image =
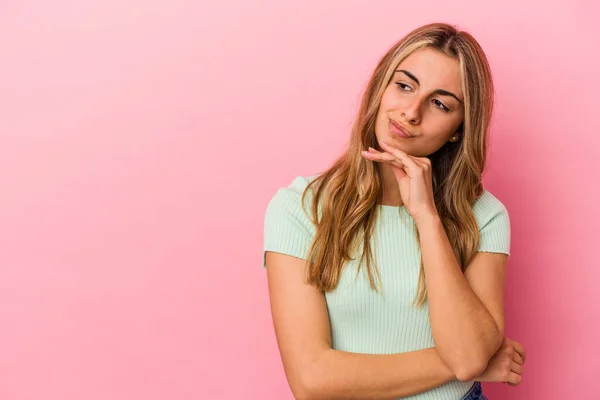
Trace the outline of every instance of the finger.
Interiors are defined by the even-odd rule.
[[[519,353],[515,352],[513,356],[513,361],[520,365],[523,365],[524,363],[524,361],[522,357]]]
[[[510,372],[508,377],[506,383],[511,386],[517,386],[521,383],[522,379],[521,375],[517,374],[513,372]]]
[[[422,164],[424,164],[430,166],[431,166],[431,159],[427,157],[419,157],[411,156],[414,160]]]
[[[398,160],[395,160],[393,161],[388,162],[388,163],[394,166],[403,171],[405,170],[404,165],[400,162]],[[405,176],[406,175],[405,171],[404,174],[401,176]]]
[[[525,349],[523,345],[515,341],[511,341],[511,344],[516,352],[520,354],[523,359],[523,362],[527,361],[526,360],[526,353]]]
[[[523,366],[515,362],[512,362],[511,365],[511,371],[516,374],[521,375],[523,371]]]
[[[396,159],[394,158],[390,159],[392,160],[381,159],[378,157],[372,157],[370,158],[373,162],[386,163],[387,163],[396,167],[399,169],[405,170],[404,169],[404,165]]]
[[[418,159],[426,164],[431,166],[432,164],[431,159],[428,157],[419,157]]]
[[[429,163],[428,163],[422,159],[416,158],[413,157],[413,158],[417,164],[421,166],[421,168],[425,170],[429,170],[431,168],[431,164]]]
[[[391,159],[393,156],[394,160],[396,157],[390,153],[385,151],[381,151],[371,147],[368,147],[368,150],[369,154],[378,154],[376,155],[382,154],[386,154],[390,156],[390,157],[387,158]]]
[[[403,151],[392,147],[386,143],[382,141],[381,143],[383,148],[388,152],[392,154],[398,158],[407,168],[407,173],[410,172],[408,176],[414,177],[416,173],[420,173],[422,166],[416,162],[413,158]]]
[[[362,154],[370,159],[380,161],[391,161],[396,160],[396,157],[389,153],[385,152],[379,152],[381,153],[375,152],[363,151]]]
[[[392,161],[396,163],[395,165],[399,167],[399,168],[403,168],[403,166],[402,162],[398,160],[395,156],[390,153],[386,152],[377,152],[379,153],[364,151],[361,153],[367,158],[374,161],[383,162],[392,162]]]

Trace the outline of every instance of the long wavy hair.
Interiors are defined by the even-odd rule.
[[[483,193],[482,176],[485,167],[489,124],[492,115],[494,90],[489,64],[482,48],[470,34],[445,23],[432,23],[413,30],[391,47],[379,61],[368,83],[353,124],[348,148],[332,165],[310,182],[302,197],[304,211],[317,228],[308,257],[307,281],[325,293],[336,288],[345,262],[352,260],[355,249],[362,242],[362,252],[359,269],[366,265],[371,288],[377,290],[380,283],[379,273],[374,262],[370,241],[382,196],[382,177],[379,164],[363,158],[359,153],[369,147],[379,148],[375,133],[375,123],[383,93],[399,63],[416,50],[429,47],[458,60],[464,97],[464,120],[460,127],[461,140],[447,143],[429,157],[432,163],[434,200],[446,233],[463,272],[476,253],[479,245],[479,231],[472,208],[474,202]],[[427,299],[425,273],[421,257],[418,287],[413,304],[422,307]],[[310,190],[312,198],[311,213],[306,211],[305,198]],[[420,236],[416,230],[417,242]]]

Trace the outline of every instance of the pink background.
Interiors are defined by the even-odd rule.
[[[475,34],[490,58],[498,91],[487,188],[504,201],[512,217],[513,241],[506,296],[507,334],[527,345],[528,357],[522,386],[484,385],[490,399],[571,399],[600,390],[600,307],[598,242],[600,174],[598,7],[590,1],[498,1],[493,5],[475,0],[414,2],[382,1],[193,1],[175,0],[3,1],[0,12],[0,400],[141,399],[291,399],[272,330],[265,275],[261,265],[264,208],[276,189],[299,175],[308,175],[328,166],[343,148],[359,95],[377,59],[394,42],[414,27],[433,21],[449,21]]]

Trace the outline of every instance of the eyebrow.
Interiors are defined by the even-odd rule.
[[[454,93],[441,89],[438,89],[434,90],[433,94],[437,94],[445,96],[450,96],[455,98],[459,103],[463,104],[463,103]],[[408,76],[409,78],[413,80],[419,85],[420,85],[419,80],[411,73],[405,70],[397,70],[394,72],[401,72]]]

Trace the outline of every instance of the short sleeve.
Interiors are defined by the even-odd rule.
[[[484,191],[481,197],[475,202],[474,209],[475,216],[479,226],[480,240],[478,251],[482,252],[501,253],[510,255],[511,234],[510,229],[510,220],[508,211],[502,202],[494,196],[489,191]]]
[[[302,208],[302,194],[308,183],[307,177],[298,177],[287,187],[280,188],[270,200],[265,211],[264,226],[263,268],[266,268],[266,252],[271,251],[289,255],[306,260],[314,237],[314,225]],[[305,201],[306,212],[311,213],[309,201]],[[304,200],[311,200],[308,194]]]

